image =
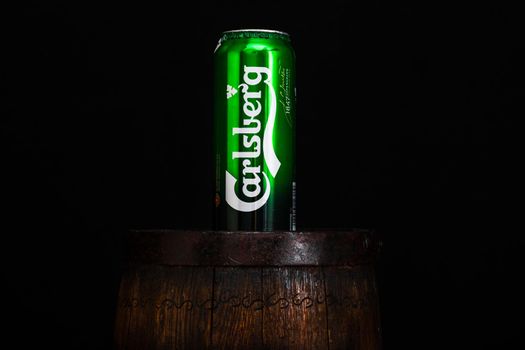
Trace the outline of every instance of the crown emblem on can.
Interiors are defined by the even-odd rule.
[[[228,99],[234,96],[238,91],[237,89],[232,86],[228,84],[227,86],[226,93]]]

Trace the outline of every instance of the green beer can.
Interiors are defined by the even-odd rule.
[[[295,214],[295,124],[296,120],[295,57],[288,33],[272,30],[250,29],[223,32],[214,53],[214,139],[215,169],[215,205],[214,226],[216,230],[265,231],[286,230],[296,231]]]

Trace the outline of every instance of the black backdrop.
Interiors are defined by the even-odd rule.
[[[517,169],[523,158],[517,147],[521,136],[513,120],[523,116],[524,58],[520,13],[507,5],[377,1],[364,3],[325,1],[309,6],[234,1],[212,4],[196,1],[190,4],[165,6],[95,3],[44,3],[3,11],[6,25],[2,37],[2,150],[2,288],[8,292],[2,300],[5,340],[17,339],[20,348],[37,348],[51,343],[53,349],[109,349],[122,252],[121,234],[131,228],[210,228],[213,196],[211,142],[212,104],[212,53],[221,31],[240,28],[271,28],[290,32],[297,57],[298,218],[299,228],[374,228],[384,236],[384,248],[378,268],[385,349],[434,349],[507,348],[523,334],[521,270],[524,242],[511,218],[518,216]]]

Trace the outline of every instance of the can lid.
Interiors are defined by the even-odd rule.
[[[262,38],[270,39],[280,39],[290,41],[290,35],[287,33],[282,31],[265,29],[238,29],[236,30],[229,30],[222,33],[221,41],[232,39]]]
[[[223,34],[229,33],[242,32],[256,32],[271,33],[275,33],[283,35],[289,36],[289,34],[283,31],[274,30],[264,29],[238,29],[236,30],[232,30],[224,31]]]

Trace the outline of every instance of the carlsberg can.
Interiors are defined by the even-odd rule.
[[[215,205],[214,226],[216,230],[265,231],[286,230],[296,231],[295,214],[295,126],[296,120],[295,57],[288,33],[272,30],[250,29],[223,32],[214,53],[214,144],[215,166]]]

